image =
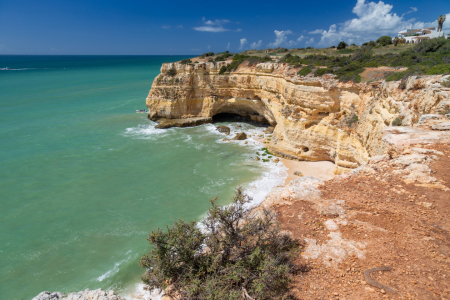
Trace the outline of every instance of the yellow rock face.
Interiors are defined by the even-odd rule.
[[[267,120],[275,129],[268,149],[277,155],[299,160],[328,160],[336,163],[335,173],[339,174],[357,167],[365,162],[372,156],[383,154],[384,146],[382,139],[382,130],[398,117],[404,126],[416,125],[421,115],[436,113],[446,105],[450,105],[449,89],[441,86],[442,76],[411,77],[399,88],[400,82],[376,82],[369,84],[341,83],[330,77],[303,77],[296,74],[298,70],[284,64],[272,63],[263,63],[252,66],[241,65],[237,70],[229,74],[219,75],[220,68],[229,62],[209,62],[190,65],[175,63],[163,64],[160,75],[156,77],[146,101],[150,119],[155,120],[161,119],[210,118],[219,113],[235,113],[258,121]]]

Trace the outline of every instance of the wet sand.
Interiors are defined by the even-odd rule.
[[[333,171],[335,167],[334,163],[327,161],[312,162],[304,161],[299,161],[289,160],[284,158],[280,159],[283,163],[288,169],[287,171],[288,175],[285,181],[285,186],[292,180],[299,178],[299,176],[294,175],[294,171],[299,171],[305,176],[312,176],[324,180],[328,180],[334,177]]]

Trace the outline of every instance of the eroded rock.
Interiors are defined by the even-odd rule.
[[[217,126],[216,129],[220,132],[226,134],[224,135],[229,135],[230,133],[230,128],[226,126],[220,125],[222,126]]]
[[[242,132],[241,133],[237,133],[235,137],[234,136],[233,140],[243,140],[247,139],[247,137],[246,133]]]

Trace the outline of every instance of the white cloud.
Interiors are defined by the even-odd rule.
[[[206,20],[203,16],[202,20],[203,22],[203,26],[196,27],[192,28],[197,31],[208,32],[221,32],[230,31],[230,29],[225,28],[223,24],[230,23],[230,21],[225,19],[219,20],[217,19],[213,21],[209,20]]]
[[[237,32],[241,32],[243,30],[239,28],[235,31]]]
[[[316,30],[308,32],[308,34],[322,34],[324,30],[322,29],[316,29]]]
[[[404,17],[392,12],[393,6],[382,1],[377,2],[367,2],[364,0],[358,0],[352,11],[357,17],[346,21],[341,25],[332,24],[328,30],[324,30],[318,45],[327,46],[339,43],[341,41],[345,41],[348,43],[361,43],[376,39],[384,35],[396,36],[400,30],[405,29],[410,26],[417,28],[437,26],[437,21],[427,22],[418,22],[414,19],[405,20]],[[412,7],[410,12],[417,11],[417,8]]]
[[[275,30],[274,33],[275,31],[276,38],[274,42],[269,44],[268,46],[272,48],[280,47],[281,46],[292,47],[300,43],[305,37],[302,35],[295,40],[289,40],[288,42],[288,35],[292,35],[294,33],[290,30],[282,31]]]
[[[250,45],[250,49],[257,49],[261,48],[262,44],[262,40],[257,41],[259,42],[254,42]]]
[[[183,29],[183,25],[177,25],[179,26],[175,26],[178,28]]]
[[[165,29],[169,29],[172,27],[169,25],[164,25],[162,26],[161,27],[161,28]]]
[[[419,10],[415,7],[410,7],[410,10],[402,15],[402,17],[407,14],[414,13],[412,12],[416,12]]]
[[[310,38],[306,43],[307,44],[312,44],[314,42],[314,38]]]
[[[226,49],[227,50],[231,49],[230,48],[230,42],[228,42]]]
[[[241,40],[240,38],[240,45],[239,49],[242,50],[243,50],[245,46],[248,42],[246,38],[242,38]]]
[[[211,47],[209,44],[207,47],[208,51]]]
[[[279,47],[287,42],[287,35],[289,35],[293,34],[291,30],[281,31],[275,30],[274,32],[276,36],[276,38],[274,42],[269,44],[268,46],[274,48]]]

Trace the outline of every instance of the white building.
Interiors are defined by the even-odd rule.
[[[429,39],[441,37],[447,37],[444,33],[443,31],[438,32],[435,27],[417,29],[413,29],[411,26],[411,28],[401,31],[397,34],[399,38],[403,38],[405,39],[407,43],[417,43],[425,39]]]

